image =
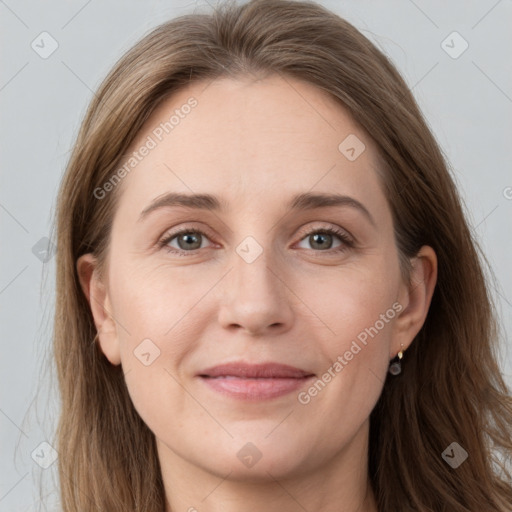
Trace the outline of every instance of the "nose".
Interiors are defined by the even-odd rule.
[[[260,336],[280,334],[291,328],[293,319],[293,311],[290,299],[293,295],[286,280],[286,276],[278,267],[275,261],[270,259],[264,251],[256,260],[249,263],[235,253],[232,268],[226,277],[219,310],[219,322],[223,328],[231,330],[242,330],[253,336]]]

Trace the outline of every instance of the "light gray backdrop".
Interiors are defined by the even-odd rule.
[[[84,111],[98,85],[118,57],[154,26],[179,14],[207,8],[206,1],[65,0],[0,0],[0,24],[2,63],[0,79],[1,150],[0,220],[1,224],[0,307],[2,331],[0,361],[0,511],[36,511],[40,481],[51,504],[57,497],[51,481],[56,468],[49,445],[59,409],[55,399],[46,399],[53,386],[46,371],[54,297],[54,258],[47,242],[57,189]],[[504,331],[500,357],[508,383],[512,385],[511,337],[512,283],[510,260],[512,249],[512,175],[510,166],[512,149],[512,80],[510,53],[512,46],[512,2],[508,0],[454,0],[334,1],[319,2],[346,18],[391,56],[413,91],[454,171],[476,235],[488,257],[497,279],[495,290]]]

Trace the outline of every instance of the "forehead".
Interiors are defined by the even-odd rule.
[[[133,205],[152,199],[165,191],[204,192],[228,196],[232,200],[240,201],[283,200],[283,194],[291,195],[310,190],[354,194],[375,201],[380,191],[377,173],[378,155],[373,141],[353,120],[346,109],[327,93],[312,85],[292,78],[274,75],[260,80],[246,77],[195,82],[173,94],[154,111],[130,147],[128,154],[139,153],[136,159],[132,156],[129,171],[121,183],[123,196]]]

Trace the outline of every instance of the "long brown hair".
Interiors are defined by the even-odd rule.
[[[438,257],[438,280],[426,322],[407,352],[401,377],[388,379],[370,419],[369,473],[380,512],[420,511],[425,512],[511,511],[512,507],[511,463],[512,400],[497,363],[498,337],[496,317],[483,270],[485,261],[470,230],[448,166],[409,89],[389,59],[348,22],[316,3],[285,0],[254,0],[242,5],[226,2],[209,14],[189,14],[169,21],[155,28],[120,59],[96,93],[83,120],[59,193],[57,209],[57,294],[54,330],[54,347],[62,407],[57,433],[57,446],[62,505],[66,512],[137,510],[164,512],[165,498],[154,436],[135,411],[125,385],[122,367],[110,365],[95,341],[95,327],[87,300],[80,287],[76,269],[77,257],[91,251],[104,263],[118,194],[116,189],[99,201],[93,193],[113,176],[145,121],[165,98],[194,81],[252,74],[262,76],[273,74],[299,79],[326,91],[350,112],[354,120],[370,134],[379,148],[383,184],[392,213],[404,277],[408,275],[407,261],[424,245],[432,246]],[[441,453],[455,441],[470,455],[456,470],[444,461]]]

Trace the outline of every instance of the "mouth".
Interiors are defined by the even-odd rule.
[[[251,364],[240,362],[234,362],[209,368],[196,375],[212,390],[229,397],[242,400],[262,400],[274,398],[288,394],[303,386],[316,376],[313,373],[287,365],[275,363]]]

